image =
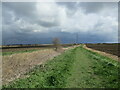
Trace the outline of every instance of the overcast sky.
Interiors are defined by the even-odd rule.
[[[37,44],[41,43],[42,44],[51,43],[52,39],[56,37],[60,38],[62,43],[74,43],[76,38],[76,34],[78,34],[78,42],[81,43],[96,43],[117,42],[118,40],[118,3],[112,2],[111,3],[105,2],[101,3],[101,2],[73,2],[50,2],[42,3],[36,2],[38,3],[28,2],[3,2],[2,5],[2,13],[3,37],[3,43],[6,44]]]

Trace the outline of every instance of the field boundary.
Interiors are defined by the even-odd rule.
[[[91,51],[95,52],[101,55],[106,56],[113,59],[114,60],[115,60],[120,62],[119,57],[115,55],[104,52],[90,48],[89,48],[85,45],[83,45],[83,49],[84,48]]]

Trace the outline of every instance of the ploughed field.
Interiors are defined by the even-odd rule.
[[[37,50],[42,50],[46,48],[35,47],[33,48],[12,48],[2,49],[3,54],[4,53],[11,52],[19,52],[24,51]]]
[[[2,55],[2,84],[6,84],[18,78],[19,78],[23,77],[22,78],[26,75],[23,75],[28,72],[37,65],[38,65],[42,64],[48,60],[49,60],[55,57],[56,56],[57,56],[69,49],[76,47],[77,46],[71,46],[73,47],[62,48],[59,50],[55,51],[53,48],[49,49],[43,48],[44,49],[38,48],[39,49],[35,48],[37,49],[34,48],[30,50],[29,50],[31,48],[28,48],[28,49],[26,47],[25,49],[27,49],[26,51],[25,52],[24,47],[23,49],[18,48],[19,51],[7,52],[3,52]]]
[[[90,48],[101,51],[112,54],[118,56],[120,56],[120,55],[119,51],[120,52],[119,48],[120,42],[119,44],[115,43],[116,44],[86,44],[87,47]]]
[[[39,49],[45,49],[54,48],[54,45],[50,44],[37,44],[39,45],[35,44],[37,45],[32,44],[30,45],[9,45],[1,46],[2,50],[2,52],[12,52],[21,51],[34,50],[39,50],[37,49],[41,50]],[[75,44],[63,44],[60,46],[65,47],[73,46]]]

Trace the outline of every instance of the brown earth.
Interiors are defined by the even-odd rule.
[[[39,45],[35,44],[37,45],[32,44],[30,45],[10,45],[0,46],[0,50],[2,47],[2,52],[11,52],[22,51],[31,50],[35,49],[33,50],[40,49],[40,50],[43,49],[47,49],[54,48],[54,45],[50,44],[39,44],[41,45],[37,44]],[[61,44],[62,47],[68,47],[75,46],[73,44]]]
[[[14,80],[15,79],[20,77],[20,75],[25,74],[27,72],[36,65],[42,64],[44,62],[49,59],[51,59],[56,56],[60,54],[59,52],[55,52],[55,51],[51,49],[47,49],[47,50],[36,51],[31,53],[25,53],[15,54],[8,56],[3,56],[2,59],[3,61],[2,66],[3,74],[2,72],[3,78],[2,76],[3,82],[3,84],[5,84],[9,82]]]
[[[108,53],[97,50],[90,48],[89,48],[85,45],[84,44],[84,48],[89,50],[95,52],[99,53],[101,55],[106,56],[113,59],[117,61],[120,61],[120,58],[119,60],[118,56]]]
[[[7,84],[12,81],[16,79],[17,78],[24,77],[24,74],[37,65],[43,64],[44,62],[53,58],[56,56],[60,55],[60,54],[69,49],[76,47],[77,46],[71,46],[73,47],[65,48],[64,48],[58,51],[54,51],[53,49],[46,49],[38,51],[36,51],[29,53],[25,52],[27,53],[19,53],[11,55],[3,56],[2,57],[2,82],[3,86],[5,84]]]
[[[48,49],[50,48],[44,48],[36,47],[34,48],[14,48],[2,49],[2,52],[13,52],[24,51],[35,50],[39,50]]]
[[[86,44],[87,47],[90,48],[104,52],[118,56],[120,56],[120,52],[119,54],[120,50],[119,47],[120,43],[101,43],[97,44]]]

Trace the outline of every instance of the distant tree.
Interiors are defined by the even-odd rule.
[[[61,44],[60,43],[60,39],[58,38],[54,38],[52,42],[54,46],[56,51],[60,48]]]
[[[20,47],[24,46],[22,45],[24,44],[20,44]]]

